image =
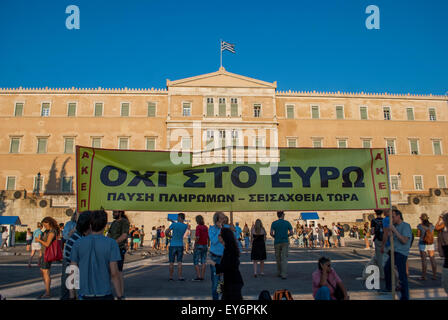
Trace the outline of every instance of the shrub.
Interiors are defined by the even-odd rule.
[[[26,233],[28,232],[24,231],[22,232],[15,232],[15,242],[17,243],[22,242],[26,242]]]

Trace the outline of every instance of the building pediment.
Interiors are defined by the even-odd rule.
[[[271,83],[251,78],[228,72],[223,68],[222,68],[216,72],[210,73],[188,78],[178,80],[174,81],[167,80],[167,87],[201,87],[208,88],[212,87],[231,88],[249,88],[272,89],[276,89],[277,83],[275,82]]]

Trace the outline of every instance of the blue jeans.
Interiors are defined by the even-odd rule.
[[[331,300],[330,291],[328,287],[327,286],[323,286],[319,288],[315,296],[315,300]]]
[[[395,262],[399,275],[399,279],[401,288],[401,300],[409,300],[409,293],[408,280],[406,272],[406,262],[408,257],[397,252],[394,252]],[[391,290],[392,286],[391,281],[391,257],[389,257],[384,268],[385,277],[386,285],[386,290]]]
[[[203,265],[206,263],[206,259],[207,253],[208,248],[207,245],[196,245],[196,246],[193,253],[193,262],[195,266],[200,264]]]
[[[212,288],[212,296],[213,300],[219,300],[219,295],[217,292],[217,290],[218,284],[221,279],[221,275],[217,275],[216,272],[216,267],[212,265],[210,265],[211,274]],[[210,253],[209,258],[216,263],[220,263],[222,257],[214,255],[215,254]]]
[[[183,256],[183,246],[170,246],[169,249],[169,261],[170,263],[174,263],[177,257],[177,262],[180,263],[182,262]]]

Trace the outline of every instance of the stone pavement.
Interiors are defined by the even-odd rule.
[[[244,299],[256,299],[260,291],[266,289],[272,294],[274,290],[286,288],[293,294],[294,299],[301,300],[312,300],[310,275],[317,268],[317,259],[324,254],[332,259],[332,266],[338,273],[348,289],[352,300],[391,300],[391,294],[379,294],[375,291],[366,290],[361,277],[365,265],[370,259],[373,254],[373,250],[363,250],[364,242],[356,240],[348,240],[345,248],[319,249],[307,249],[292,247],[290,251],[287,280],[282,280],[276,277],[276,269],[274,252],[272,244],[268,242],[268,258],[265,264],[265,276],[253,278],[253,268],[250,258],[250,252],[244,252],[241,257],[241,270],[245,284],[243,291]],[[141,251],[131,256],[127,255],[124,274],[125,278],[125,294],[128,299],[160,299],[209,300],[211,283],[209,279],[210,272],[207,268],[206,280],[201,282],[192,282],[194,271],[191,254],[184,256],[184,271],[183,276],[188,280],[184,282],[176,281],[168,282],[168,266],[166,254],[149,257],[142,256]],[[13,256],[11,257],[0,257],[0,293],[10,299],[33,299],[43,292],[43,285],[38,268],[27,269],[25,262],[28,256]],[[409,258],[411,299],[446,299],[447,295],[441,288],[440,273],[437,280],[419,281],[421,264],[416,244],[412,249]],[[61,269],[60,264],[55,264],[52,269],[52,292],[56,297],[59,292]],[[440,272],[442,260],[438,258],[437,263]]]

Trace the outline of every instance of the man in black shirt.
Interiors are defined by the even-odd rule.
[[[380,271],[380,275],[381,279],[384,279],[383,258],[383,253],[381,253],[381,247],[383,239],[383,216],[382,218],[383,211],[381,210],[375,210],[376,216],[376,218],[371,220],[371,225],[372,233],[374,234],[374,238],[373,240],[375,248],[375,258]]]

